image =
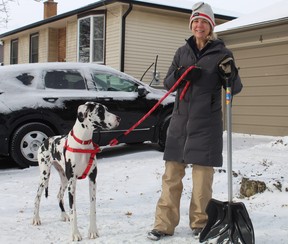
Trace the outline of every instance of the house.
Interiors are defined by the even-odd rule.
[[[101,0],[75,10],[57,15],[57,3],[52,0],[46,0],[44,4],[44,19],[34,23],[8,32],[0,35],[4,50],[3,61],[5,65],[20,63],[66,61],[94,62],[107,65],[129,74],[139,79],[147,71],[143,81],[149,84],[156,75],[155,84],[163,79],[170,65],[177,47],[185,42],[185,38],[189,37],[191,33],[188,27],[189,19],[193,2],[187,0],[177,1],[171,5],[165,5],[167,1],[156,0],[152,1],[144,0],[140,1],[132,0]],[[216,25],[234,19],[233,17],[215,13]],[[157,65],[150,66],[157,61]]]
[[[215,29],[219,37],[224,40],[228,48],[232,49],[237,64],[240,68],[239,72],[244,86],[243,91],[233,99],[233,131],[235,132],[279,136],[288,136],[288,1],[284,0],[268,7],[218,26]]]

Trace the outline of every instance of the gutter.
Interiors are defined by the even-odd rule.
[[[185,13],[191,13],[191,12],[190,8],[186,9],[168,6],[157,4],[150,2],[144,2],[132,0],[100,0],[80,8],[64,13],[42,20],[33,23],[4,33],[0,34],[0,38],[2,38],[30,29],[41,26],[42,25],[47,24],[63,19],[67,18],[74,15],[77,15],[89,10],[118,2],[127,3],[131,4],[132,3],[137,5],[163,9],[180,12]],[[236,18],[234,17],[216,14],[214,14],[216,19],[217,18],[221,18],[227,20],[232,20]]]
[[[131,2],[130,1],[128,10],[126,11],[122,17],[122,25],[121,42],[121,50],[120,71],[123,72],[124,72],[125,55],[125,47],[126,31],[126,19],[129,14],[132,10],[133,6]]]

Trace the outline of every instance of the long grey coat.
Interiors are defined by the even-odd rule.
[[[206,166],[221,167],[223,161],[222,157],[223,141],[222,137],[223,129],[222,112],[221,95],[223,84],[223,79],[221,79],[218,69],[219,62],[227,55],[233,57],[231,51],[229,51],[221,40],[215,40],[210,42],[200,57],[196,55],[192,48],[194,44],[193,37],[191,37],[184,46],[180,47],[176,52],[172,63],[164,80],[164,87],[168,90],[174,85],[177,80],[174,76],[174,72],[179,66],[187,67],[194,65],[201,67],[201,77],[197,80],[193,80],[190,85],[183,100],[179,101],[179,97],[183,88],[179,88],[177,91],[173,112],[168,131],[164,154],[164,160],[175,161],[190,164],[196,164]],[[234,81],[232,87],[232,93],[236,94],[240,92],[242,88],[242,83],[238,75]]]

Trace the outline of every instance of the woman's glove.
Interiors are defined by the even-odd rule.
[[[236,78],[238,74],[238,70],[235,66],[235,64],[233,58],[228,56],[225,56],[219,63],[218,67],[220,75],[224,80],[229,79],[230,83],[231,82],[236,79]]]
[[[183,79],[183,80],[190,81],[196,80],[200,78],[201,76],[201,69],[202,68],[194,66],[196,67],[192,69],[186,74],[186,75]],[[177,80],[183,75],[186,70],[186,68],[182,66],[179,67],[179,68],[174,71],[174,78]]]

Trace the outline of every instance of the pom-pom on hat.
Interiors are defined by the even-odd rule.
[[[214,14],[210,5],[203,2],[197,2],[199,3],[195,3],[192,7],[192,13],[190,18],[189,27],[190,31],[192,28],[192,23],[194,19],[201,18],[206,20],[209,22],[212,29],[213,31],[215,24]]]

